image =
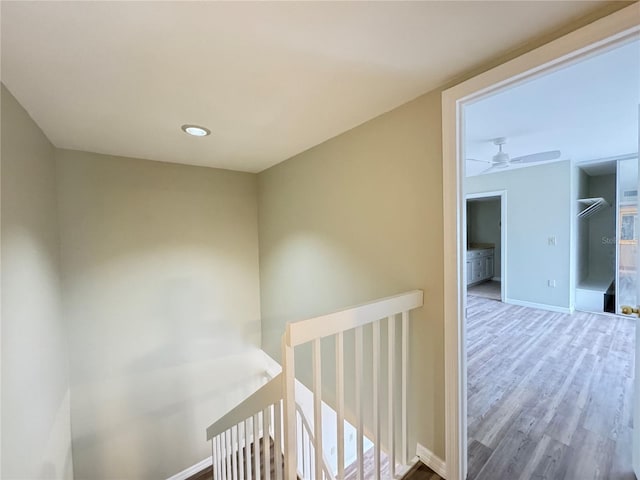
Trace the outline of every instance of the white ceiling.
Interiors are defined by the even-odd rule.
[[[550,150],[559,150],[563,153],[558,161],[568,159],[579,162],[611,157],[637,152],[639,139],[638,120],[640,101],[640,41],[634,41],[561,69],[472,104],[465,108],[465,138],[466,158],[490,159],[498,149],[491,141],[497,137],[508,137],[508,142],[504,148],[512,157]],[[478,162],[466,161],[467,175],[473,176],[487,169],[488,165]]]
[[[484,62],[601,7],[604,1],[438,2],[43,2],[2,1],[2,80],[57,147],[256,172],[271,166],[409,100]],[[211,137],[191,139],[178,129],[184,123],[201,124],[213,130]]]

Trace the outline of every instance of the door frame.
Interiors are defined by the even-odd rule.
[[[463,188],[464,170],[464,146],[462,142],[464,135],[463,106],[537,76],[555,70],[586,57],[614,47],[640,35],[640,3],[635,3],[455,86],[442,92],[444,254],[445,402],[445,440],[447,480],[464,480],[467,474],[466,361],[464,317],[465,305],[465,257],[466,243],[465,232],[466,218],[465,197]]]
[[[500,249],[501,271],[500,269],[501,292],[501,302],[506,303],[507,295],[507,207],[507,190],[492,191],[465,194],[465,207],[468,200],[475,200],[485,198],[500,198],[500,236],[501,242]],[[463,282],[466,295],[467,277],[466,279],[466,268],[464,272],[465,276]],[[465,252],[463,258],[466,258],[467,246],[465,240],[464,245]],[[466,217],[466,208],[465,210],[465,219]],[[465,222],[465,230],[466,228],[466,220]]]

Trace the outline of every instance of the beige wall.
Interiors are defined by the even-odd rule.
[[[59,269],[59,239],[56,218],[56,191],[54,149],[37,126],[3,85],[1,95],[2,138],[1,155],[2,180],[1,189],[1,241],[2,287],[1,295],[2,337],[1,375],[2,389],[2,466],[0,477],[7,479],[49,479],[72,478],[69,406],[69,390],[67,348],[60,306]]]
[[[251,174],[70,151],[57,151],[65,311],[69,329],[72,428],[75,472],[78,478],[160,479],[176,473],[210,456],[210,447],[205,441],[205,427],[241,399],[263,369],[258,352],[260,340],[257,209],[257,178]]]
[[[279,358],[279,339],[285,322],[413,288],[425,290],[425,307],[412,315],[411,437],[444,457],[444,412],[441,129],[440,90],[436,90],[258,175],[252,175],[72,152],[60,152],[57,158],[65,320],[68,325],[75,476],[79,478],[163,478],[209,455],[202,428],[239,399],[240,370],[260,372],[254,353],[261,340],[269,353]],[[57,240],[51,146],[13,99],[6,100],[3,90],[2,199],[2,343],[2,477],[22,471],[31,478],[70,475],[68,389],[57,281]],[[464,74],[458,80],[491,67],[625,5],[612,3],[600,12]],[[256,187],[259,191],[262,333],[260,315]]]
[[[489,69],[576,29],[627,5],[611,2],[598,11],[555,32],[549,32],[459,76],[446,85],[323,143],[259,174],[260,266],[263,348],[272,356],[280,359],[279,342],[286,322],[312,316],[406,290],[418,288],[425,291],[425,306],[412,316],[410,402],[410,449],[417,441],[444,459],[444,407],[443,238],[441,92],[446,88]],[[323,380],[331,396],[331,349],[327,348],[329,374]],[[309,375],[308,368],[296,371],[306,380]]]
[[[286,322],[312,316],[350,305],[413,289],[425,291],[425,306],[412,315],[410,403],[411,436],[444,458],[444,414],[442,217],[441,114],[440,91],[434,91],[259,174],[260,259],[263,347],[270,355],[279,358],[279,342]]]

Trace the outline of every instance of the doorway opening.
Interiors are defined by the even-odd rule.
[[[637,153],[576,164],[574,172],[576,189],[574,193],[577,204],[575,231],[576,271],[575,310],[598,313],[619,314],[623,305],[636,305],[636,284],[638,236],[636,227],[637,217],[637,204],[638,166]]]
[[[469,480],[512,478],[517,471],[520,478],[544,477],[582,480],[592,471],[604,472],[606,478],[630,478],[633,474],[631,457],[633,381],[635,330],[634,320],[601,315],[616,312],[616,203],[618,159],[625,158],[637,165],[637,106],[640,101],[640,39],[574,63],[463,107],[466,172],[464,187],[466,196],[467,276],[466,340],[469,471]],[[509,226],[509,295],[504,304],[479,299],[472,292],[490,283],[501,216],[496,208],[501,203],[487,191],[498,188],[510,195],[505,224]],[[577,277],[574,304],[593,314],[573,313],[572,278]],[[608,137],[606,146],[598,139]],[[554,455],[563,461],[549,461]]]
[[[611,407],[606,405],[613,384],[604,385],[621,372],[625,372],[625,426],[633,424],[629,416],[633,410],[637,426],[639,408],[628,403],[633,384],[633,361],[617,369],[608,366],[602,370],[584,361],[588,354],[605,352],[607,339],[601,338],[577,346],[571,339],[580,338],[588,319],[599,327],[598,315],[574,313],[577,257],[571,247],[577,233],[571,227],[577,208],[572,202],[571,169],[577,160],[577,154],[560,158],[565,147],[525,146],[516,147],[514,139],[523,132],[496,132],[475,140],[491,150],[478,154],[471,152],[469,140],[469,107],[519,86],[528,85],[603,53],[639,40],[640,26],[637,8],[625,9],[463,83],[443,93],[443,156],[445,216],[445,363],[449,373],[445,379],[447,469],[450,480],[463,480],[477,459],[503,457],[494,472],[485,472],[488,478],[531,478],[550,466],[542,461],[555,458],[551,463],[568,468],[557,478],[574,478],[566,472],[585,478],[596,471],[605,478],[627,478],[632,458],[636,472],[640,464],[640,445],[637,433],[628,429],[615,440],[609,434],[624,425],[605,425],[617,415],[597,415],[596,405],[604,411]],[[520,301],[519,308],[537,310],[539,317],[514,328],[510,325],[495,328],[492,333],[501,339],[506,329],[534,327],[543,335],[528,336],[526,330],[513,337],[523,347],[551,347],[557,354],[551,356],[547,350],[529,352],[530,363],[519,361],[521,349],[513,348],[514,356],[503,360],[529,379],[537,378],[544,403],[538,395],[528,396],[525,389],[491,414],[498,422],[483,432],[484,439],[494,439],[505,432],[511,435],[504,443],[508,448],[498,453],[485,445],[467,445],[468,406],[467,395],[467,326],[465,322],[466,300],[466,176],[474,159],[489,163],[477,176],[489,177],[488,171],[509,167],[509,174],[520,182],[520,188],[508,189],[510,206],[508,222],[510,242],[526,252],[523,264],[509,258],[509,298],[528,293],[532,299]],[[563,130],[552,123],[567,110],[561,103],[579,90],[573,83],[555,92],[561,94],[553,112],[546,117],[549,123],[546,133]],[[634,321],[616,316],[609,337],[633,342],[631,346],[635,350],[635,334],[617,326],[618,321],[634,326]],[[565,361],[573,378],[535,377],[545,369]],[[536,225],[548,216],[555,220],[535,233],[519,234],[515,228],[515,220]],[[583,372],[605,382],[589,392],[574,387],[574,379],[584,378]],[[635,131],[635,144],[630,152],[638,151],[638,99],[632,102],[635,117],[628,123]],[[529,206],[519,216],[510,214],[518,193],[526,192],[523,202]],[[523,109],[512,101],[500,117],[505,125],[512,125],[510,115]],[[590,403],[579,408],[566,395],[582,392],[590,398]],[[590,160],[612,156],[592,147]],[[516,413],[519,404],[535,407],[524,416]],[[555,406],[555,413],[534,410],[536,405]],[[514,280],[512,272],[520,272],[525,280],[519,287]],[[575,328],[565,332],[566,322],[557,324],[558,318],[572,321]],[[625,458],[624,472],[619,471],[620,463],[613,460],[619,454]],[[564,195],[560,194],[560,183],[571,185]],[[540,93],[536,98],[541,103],[551,97]],[[504,148],[505,136],[510,136],[510,151]],[[485,318],[503,317],[503,312],[493,312]],[[569,126],[581,126],[581,119],[569,122]],[[496,186],[487,182],[484,190],[495,190]],[[579,352],[562,350],[563,346],[578,348]],[[514,383],[508,381],[500,387],[508,390]],[[594,77],[610,71],[606,68],[594,73]],[[513,305],[493,302],[502,309]],[[586,145],[592,138],[582,132]],[[546,173],[537,167],[550,164]],[[628,69],[636,74],[640,68],[633,66]],[[605,141],[598,146],[610,146],[613,142]],[[550,430],[569,428],[553,434]],[[484,400],[492,401],[489,391]],[[539,163],[529,169],[527,163]],[[592,104],[597,113],[604,113]]]
[[[467,294],[504,302],[506,295],[506,231],[506,203],[507,195],[506,191],[466,194],[467,239],[466,244],[466,278]]]

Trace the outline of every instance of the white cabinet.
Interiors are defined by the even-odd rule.
[[[494,275],[494,256],[493,254],[486,257],[485,258],[485,278],[491,279]]]
[[[484,248],[482,249],[471,249],[467,251],[467,285],[478,283],[491,279],[494,275],[494,248]]]

